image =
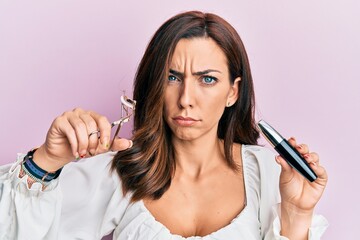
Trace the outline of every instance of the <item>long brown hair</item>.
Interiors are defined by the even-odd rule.
[[[218,137],[224,140],[225,157],[230,167],[236,171],[237,167],[232,156],[232,147],[234,142],[244,144],[256,144],[259,134],[255,126],[254,113],[254,94],[253,83],[247,55],[243,44],[236,30],[222,18],[214,14],[191,11],[179,14],[166,21],[156,32],[149,44],[140,63],[135,77],[134,88],[134,98],[137,102],[134,120],[133,148],[118,152],[113,160],[111,169],[116,170],[121,179],[124,194],[132,192],[132,202],[149,197],[155,199],[159,199],[169,187],[175,170],[175,162],[174,151],[171,140],[171,131],[163,117],[165,80],[169,70],[169,63],[176,45],[181,39],[186,38],[210,37],[219,45],[227,57],[231,83],[240,76],[239,89],[239,97],[235,104],[226,108],[219,122],[218,129]]]

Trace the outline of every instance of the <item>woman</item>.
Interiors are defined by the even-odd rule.
[[[259,134],[255,126],[253,84],[246,52],[238,34],[226,21],[216,15],[197,12],[187,12],[174,16],[162,25],[151,40],[139,66],[134,85],[134,98],[137,102],[134,120],[134,140],[116,139],[114,145],[110,143],[111,126],[106,118],[94,112],[77,109],[67,112],[55,119],[48,132],[45,142],[41,147],[25,156],[21,155],[13,166],[2,166],[0,205],[1,222],[0,233],[1,239],[60,239],[98,239],[114,230],[114,239],[224,239],[319,239],[326,226],[326,220],[319,216],[314,216],[313,211],[324,190],[327,180],[325,169],[319,165],[319,159],[316,153],[311,153],[305,144],[298,145],[293,137],[290,141],[311,165],[318,177],[313,183],[307,181],[295,171],[280,157],[275,158],[281,169],[274,162],[274,157],[270,151],[256,145]],[[31,166],[20,164],[24,159],[30,162],[32,153],[34,163],[47,174],[44,181],[31,175]],[[94,158],[71,163],[76,158],[90,157]],[[94,134],[98,129],[101,133],[99,138]]]

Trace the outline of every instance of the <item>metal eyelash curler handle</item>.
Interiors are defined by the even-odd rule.
[[[121,128],[123,124],[128,122],[135,111],[136,104],[136,100],[133,100],[129,98],[125,95],[122,95],[120,98],[122,107],[121,110],[121,118],[117,121],[115,121],[111,123],[111,127],[118,125],[113,138],[110,144],[110,150],[116,138],[116,137],[120,131]]]
[[[135,111],[136,101],[129,98],[123,95],[122,97],[121,95],[121,102],[122,106],[121,113],[121,118],[118,120],[111,123],[111,127],[113,127],[117,125],[125,123],[129,121],[131,116],[132,116],[134,111]],[[129,111],[129,107],[132,111],[130,114]],[[124,117],[124,113],[125,111],[126,115]],[[126,109],[125,107],[126,105]]]
[[[116,130],[113,138],[110,144],[109,148],[111,149],[116,137],[120,131],[121,128],[123,124],[129,122],[130,119],[133,114],[134,114],[136,105],[136,100],[131,99],[126,96],[127,95],[123,95],[120,97],[121,103],[121,118],[118,120],[111,123],[111,128],[118,126]],[[99,135],[100,131],[98,130],[89,134],[89,137],[93,135],[93,134],[97,134],[99,139],[100,136]]]
[[[131,99],[124,95],[123,94],[120,98],[122,104],[126,105],[127,107],[132,109],[135,110],[136,102],[136,101]]]

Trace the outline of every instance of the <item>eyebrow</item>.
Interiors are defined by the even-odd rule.
[[[221,73],[221,71],[212,69],[207,69],[205,70],[192,73],[193,75],[198,76],[204,75],[212,72],[216,72]],[[174,75],[178,77],[182,78],[184,77],[184,73],[182,73],[172,69],[170,69],[169,72]]]

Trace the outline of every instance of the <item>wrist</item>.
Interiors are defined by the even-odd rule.
[[[295,204],[287,202],[282,201],[280,205],[281,207],[281,211],[290,215],[291,216],[301,216],[305,217],[308,216],[312,216],[313,212],[314,212],[314,208],[308,208],[306,209],[297,207]]]
[[[308,239],[308,232],[311,225],[312,218],[313,214],[313,209],[303,210],[305,209],[300,209],[292,204],[288,203],[281,203],[281,234],[293,240],[300,239]]]
[[[27,178],[27,183],[29,188],[31,188],[34,183],[40,183],[42,186],[42,190],[43,190],[49,185],[50,181],[57,178],[60,174],[62,169],[60,168],[59,170],[55,171],[48,171],[43,169],[38,165],[35,163],[34,158],[34,153],[36,153],[38,149],[34,149],[30,151],[26,154],[26,155],[21,163],[21,168],[19,174],[19,178],[23,178],[26,174]]]
[[[33,158],[33,160],[35,163],[37,165],[42,169],[48,172],[55,172],[63,167],[64,165],[63,161],[60,161],[53,158],[49,155],[44,147],[44,145],[43,145],[37,149],[34,153]]]

